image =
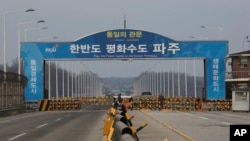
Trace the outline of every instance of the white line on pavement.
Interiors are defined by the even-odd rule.
[[[59,118],[54,121],[59,121],[63,118]]]
[[[193,116],[193,114],[187,113],[184,114],[186,115]]]
[[[26,134],[27,133],[24,133],[20,134],[9,139],[7,140],[11,140],[9,141],[14,140]]]
[[[40,128],[45,126],[49,124],[47,123],[40,125],[35,128]]]
[[[11,121],[9,120],[3,120],[5,121],[1,121],[0,123],[3,123]]]
[[[41,112],[39,113],[35,113],[22,116],[20,116],[18,115],[12,118],[8,118],[7,122],[8,121],[18,120],[21,119],[26,118],[37,115],[41,113],[43,112]],[[4,120],[3,122],[5,122]],[[1,121],[0,123],[2,123]]]
[[[229,125],[233,123],[225,122],[220,122],[227,125]]]
[[[230,116],[233,116],[245,118],[250,118],[249,116],[240,115],[228,114],[222,113],[222,114]]]
[[[207,120],[209,118],[198,116],[199,118]]]

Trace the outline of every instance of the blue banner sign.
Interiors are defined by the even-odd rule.
[[[71,42],[25,42],[21,43],[21,54],[25,64],[25,74],[29,79],[29,83],[26,89],[25,96],[25,101],[34,101],[43,99],[43,91],[42,64],[42,60],[57,59],[75,59],[79,58],[98,59],[117,59],[140,58],[204,58],[206,61],[205,65],[206,79],[206,86],[207,99],[225,99],[225,84],[224,80],[225,64],[224,60],[228,52],[228,41],[179,41],[171,39],[161,35],[146,31],[130,29],[118,29],[116,30],[108,30],[90,35]]]

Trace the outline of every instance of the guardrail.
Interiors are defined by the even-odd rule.
[[[136,129],[133,125],[132,122],[132,118],[133,120],[134,116],[130,116],[128,113],[125,105],[115,102],[117,103],[113,103],[113,105],[109,110],[107,114],[108,114],[108,118],[106,120],[104,124],[103,131],[103,141],[127,141],[139,141],[139,139],[137,135],[137,133],[145,127],[147,126],[147,123],[143,124],[143,125]]]
[[[27,82],[27,78],[25,76],[21,75],[11,72],[4,72],[0,70],[0,108],[16,106],[22,105],[24,101],[23,102],[24,90],[25,86]]]
[[[23,104],[22,106],[18,106],[4,107],[0,107],[0,112],[8,111],[12,110],[25,109],[25,107]]]
[[[21,106],[17,106],[5,107],[1,107],[0,110],[0,117],[3,116],[14,115],[20,113],[26,112],[27,111],[25,106],[23,105],[19,105]]]

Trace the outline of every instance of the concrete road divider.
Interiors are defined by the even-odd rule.
[[[121,140],[119,139],[123,136],[122,135],[126,134],[130,134],[134,139],[133,133],[131,129],[131,127],[130,129],[127,125],[120,121],[118,121],[115,123],[115,127],[114,130],[115,128],[114,134],[112,138],[112,140],[116,141]]]
[[[143,125],[136,129],[133,125],[132,122],[132,118],[133,120],[134,116],[130,116],[127,112],[126,108],[124,104],[116,103],[114,103],[107,113],[108,113],[108,117],[104,124],[103,131],[103,141],[126,141],[139,141],[139,139],[137,135],[137,133],[145,127],[147,126],[147,123],[143,124]]]
[[[120,139],[120,141],[136,141],[133,137],[132,135],[128,134],[123,134]]]
[[[128,121],[126,117],[122,116],[123,115],[116,114],[114,120],[115,118],[115,122],[121,121],[122,122],[127,125],[128,125]]]

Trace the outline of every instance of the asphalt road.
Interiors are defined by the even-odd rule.
[[[105,118],[107,120],[107,111],[110,106],[88,106],[84,105],[80,111],[59,111],[35,112],[0,118],[0,141],[78,141],[101,141],[103,137],[101,128],[103,127]],[[137,128],[144,123],[148,123],[148,126],[147,126],[137,133],[137,135],[141,141],[184,141],[188,140],[197,141],[229,141],[229,124],[250,124],[250,113],[240,112],[227,112],[223,111],[205,112],[196,112],[192,111],[184,112],[174,111],[170,112],[158,111],[142,111],[135,110],[133,111],[128,111],[129,115],[134,115],[135,116],[132,120],[134,127]]]
[[[103,121],[106,117],[107,110],[97,108],[92,106],[92,110],[85,109],[78,111],[57,111],[39,112],[23,114],[4,118],[0,118],[0,140],[3,141],[13,140],[14,141],[82,141],[86,141],[90,140],[97,141],[102,139],[102,132],[101,127],[103,127]]]
[[[152,120],[156,121],[162,125],[163,126],[178,134],[187,140],[198,141],[229,141],[230,133],[229,134],[230,125],[239,124],[246,124],[250,125],[250,113],[242,112],[221,111],[205,112],[197,112],[191,111],[187,112],[171,111],[173,112],[152,111],[146,111],[145,114],[149,116]],[[177,139],[176,138],[172,136],[172,132],[169,136],[170,131],[166,130],[165,134],[168,141],[174,141]],[[158,139],[153,140],[157,141]]]

